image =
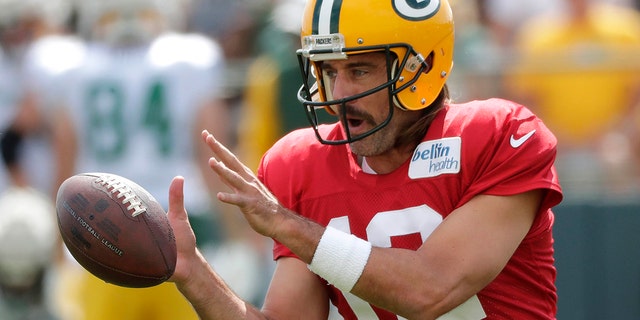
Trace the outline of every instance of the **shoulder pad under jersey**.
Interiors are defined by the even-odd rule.
[[[79,66],[85,58],[86,51],[86,47],[83,41],[77,37],[65,35],[54,35],[42,38],[33,43],[26,56],[26,65],[32,72],[43,73],[54,75],[62,73]]]

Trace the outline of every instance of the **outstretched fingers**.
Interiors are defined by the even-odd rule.
[[[230,150],[221,143],[215,139],[215,137],[206,130],[203,130],[202,135],[205,142],[213,152],[217,160],[221,162],[228,168],[236,172],[246,179],[250,179],[253,178],[253,174],[250,169],[243,164]]]
[[[217,196],[220,201],[236,205],[242,207],[245,203],[244,199],[239,195],[249,191],[250,183],[245,180],[240,174],[227,168],[225,164],[212,157],[209,160],[209,165],[218,175],[223,182],[236,192],[234,193],[219,192]]]

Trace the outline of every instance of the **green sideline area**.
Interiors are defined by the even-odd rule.
[[[558,273],[557,283],[559,299],[558,304],[558,319],[580,319],[585,320],[594,319],[640,319],[640,204],[562,204],[555,208],[556,222],[554,233],[556,244],[556,258]]]

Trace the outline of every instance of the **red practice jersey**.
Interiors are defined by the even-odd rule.
[[[364,173],[348,145],[331,146],[318,143],[311,128],[292,132],[275,144],[263,157],[259,170],[259,177],[284,206],[323,225],[329,225],[371,242],[374,246],[417,249],[440,223],[454,210],[480,194],[506,196],[537,189],[547,190],[536,218],[531,229],[497,278],[475,295],[488,319],[555,319],[557,298],[555,284],[556,270],[554,266],[552,227],[554,217],[551,208],[562,200],[562,194],[554,166],[557,140],[541,121],[525,107],[505,100],[491,99],[447,106],[439,112],[412,157],[396,170],[388,174],[377,175]],[[367,304],[356,307],[356,297],[327,285],[333,303],[345,319],[369,318],[374,315],[379,319],[402,319],[395,315]],[[344,134],[338,124],[321,127],[323,133],[342,140]],[[274,249],[274,258],[296,256],[286,247],[276,242]]]

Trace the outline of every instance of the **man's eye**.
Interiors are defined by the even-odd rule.
[[[353,73],[353,75],[357,77],[361,77],[367,74],[368,72],[364,70],[354,70]]]
[[[335,78],[337,76],[337,72],[336,72],[333,70],[324,70],[324,73],[326,77],[331,78]]]

